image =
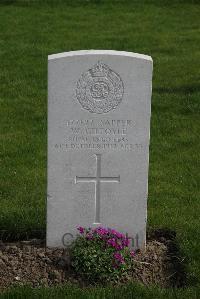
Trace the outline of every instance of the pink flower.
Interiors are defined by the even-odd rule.
[[[124,238],[122,242],[125,247],[128,247],[130,243],[130,240],[128,238]]]
[[[121,241],[114,239],[116,238],[110,238],[112,239],[108,239],[107,244],[119,251],[123,249],[124,247],[124,245],[119,242]]]
[[[81,233],[79,234],[83,234],[85,230],[84,227],[80,226],[76,229]]]
[[[117,246],[116,245],[116,240],[113,238],[109,239],[108,238],[107,244],[112,246],[113,247]]]
[[[114,229],[111,229],[110,232],[112,235],[120,239],[123,238],[125,238],[125,235],[119,232]]]
[[[123,256],[118,252],[115,252],[114,254],[114,258],[119,262],[121,263],[125,263]]]
[[[135,252],[134,251],[130,251],[131,258],[132,257],[136,256],[135,255]]]
[[[86,236],[86,239],[91,240],[93,239],[93,235],[90,233],[89,232]]]
[[[124,247],[120,244],[116,244],[114,247],[118,250],[122,250],[123,248]]]
[[[94,230],[98,235],[102,236],[107,234],[108,232],[108,230],[107,229],[102,227],[99,227]]]

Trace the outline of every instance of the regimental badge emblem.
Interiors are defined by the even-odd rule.
[[[82,74],[81,78],[77,81],[76,96],[82,107],[92,113],[102,114],[110,111],[114,109],[121,103],[123,97],[124,89],[122,80],[119,75],[105,64],[101,62],[99,62],[86,72]]]

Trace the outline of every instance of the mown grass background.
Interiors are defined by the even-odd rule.
[[[131,286],[115,291],[111,289],[79,290],[72,287],[57,289],[32,291],[31,289],[16,290],[1,298],[16,298],[23,293],[23,298],[39,298],[43,296],[51,298],[86,298],[123,298],[132,298],[154,298],[200,298],[199,282],[200,278],[200,154],[200,1],[177,1],[157,0],[152,1],[120,0],[51,0],[14,0],[0,0],[0,117],[1,139],[0,196],[0,231],[5,230],[4,236],[15,238],[23,237],[25,232],[36,237],[44,235],[46,227],[46,161],[47,74],[47,55],[67,51],[82,49],[109,49],[129,51],[151,55],[154,62],[151,131],[148,212],[148,226],[155,228],[169,228],[175,230],[182,254],[187,259],[188,283],[187,289],[173,290],[164,290],[154,287]]]

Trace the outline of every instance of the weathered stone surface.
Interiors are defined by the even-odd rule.
[[[47,246],[59,247],[70,243],[77,234],[76,227],[80,225],[86,227],[101,225],[114,228],[129,235],[133,239],[132,246],[140,248],[144,246],[146,237],[147,194],[150,121],[152,66],[152,59],[148,56],[127,52],[92,50],[68,52],[49,56],[48,64],[48,187],[47,210]]]

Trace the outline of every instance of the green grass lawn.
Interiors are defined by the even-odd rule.
[[[118,289],[104,288],[82,290],[71,287],[35,290],[25,288],[14,291],[0,298],[20,298],[20,292],[26,298],[179,298],[200,298],[200,249],[200,113],[200,1],[170,1],[98,0],[94,1],[80,0],[62,1],[0,0],[0,104],[1,151],[0,186],[0,231],[5,230],[4,236],[19,238],[24,236],[23,232],[28,232],[30,236],[41,236],[45,234],[46,200],[46,166],[47,66],[47,55],[67,51],[82,49],[112,49],[129,51],[151,55],[154,61],[151,132],[148,213],[148,226],[155,228],[169,228],[175,230],[182,254],[187,258],[188,284],[186,289],[174,289],[162,290],[156,287],[149,288],[137,285],[133,285]]]

